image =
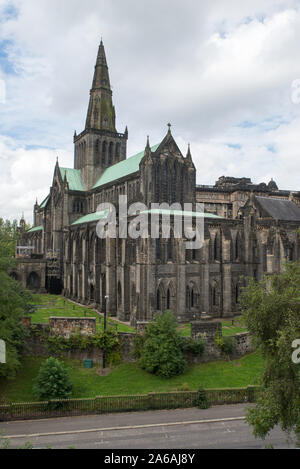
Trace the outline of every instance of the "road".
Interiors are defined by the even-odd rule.
[[[165,411],[157,411],[76,417],[32,421],[12,422],[0,422],[0,434],[4,435],[9,438],[11,447],[21,447],[29,440],[34,448],[40,448],[65,449],[71,447],[78,449],[119,449],[123,450],[146,449],[187,449],[264,448],[267,443],[271,443],[276,448],[288,448],[286,437],[277,427],[265,441],[254,439],[251,430],[244,420],[247,408],[243,405],[228,405],[226,406],[216,406],[206,410],[195,409],[185,409]],[[294,448],[294,442],[290,446]]]

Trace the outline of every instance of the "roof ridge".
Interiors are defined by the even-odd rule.
[[[111,183],[116,180],[122,177],[128,176],[139,170],[138,167],[134,167],[130,170],[122,175],[116,175],[111,178],[105,179],[105,176],[108,176],[112,172],[113,172],[121,166],[125,167],[129,164],[134,162],[136,160],[141,159],[137,162],[140,163],[144,155],[145,151],[144,150],[123,160],[105,169],[105,170],[93,187],[95,189],[104,185]],[[151,151],[154,152],[158,149],[159,143],[151,147]]]

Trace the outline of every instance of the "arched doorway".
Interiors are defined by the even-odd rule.
[[[17,273],[16,272],[12,272],[11,274],[10,272],[10,277],[16,281],[19,281],[19,277]]]
[[[31,272],[27,279],[27,288],[31,290],[39,290],[41,285],[40,276],[35,272]]]
[[[48,293],[55,295],[60,295],[62,292],[62,288],[63,290],[61,279],[54,277],[48,277],[47,284],[47,289]]]

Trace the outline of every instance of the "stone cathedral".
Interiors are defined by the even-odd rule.
[[[144,151],[127,159],[128,128],[122,134],[116,130],[116,118],[105,51],[101,40],[97,57],[85,127],[81,134],[74,134],[74,168],[61,167],[57,160],[49,194],[42,203],[34,205],[34,227],[26,232],[24,216],[20,223],[20,245],[17,249],[18,266],[11,274],[29,288],[63,295],[85,305],[89,304],[102,311],[107,296],[107,312],[123,321],[130,321],[132,325],[151,320],[156,312],[171,309],[180,322],[198,319],[204,311],[214,317],[229,317],[239,313],[239,294],[248,276],[260,280],[265,274],[280,273],[287,261],[294,261],[300,258],[300,244],[297,232],[300,227],[300,192],[279,190],[275,182],[253,184],[249,178],[220,177],[214,186],[196,185],[196,171],[189,146],[186,157],[182,155],[172,135],[170,124],[166,135],[160,144],[150,147],[149,140]],[[184,238],[132,239],[99,239],[95,228],[102,214],[97,211],[98,204],[109,202],[118,206],[119,195],[126,195],[129,203],[140,202],[149,206],[153,203],[204,204],[204,242],[201,249],[186,250]],[[170,211],[171,225],[176,215]]]

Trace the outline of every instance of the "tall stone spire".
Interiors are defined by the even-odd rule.
[[[109,73],[104,46],[102,40],[101,41],[98,52],[91,92],[90,93],[90,100],[86,122],[86,129],[104,130],[112,132],[116,132],[115,123],[115,111],[112,100],[112,92],[110,82]]]
[[[109,73],[104,46],[102,40],[101,41],[98,52],[94,73],[85,128],[80,134],[75,133],[74,138],[75,153],[74,154],[74,168],[81,171],[81,176],[82,182],[87,191],[92,189],[107,168],[126,159],[128,134],[127,127],[124,134],[117,132],[115,124],[115,110],[112,99],[112,91],[110,83]]]

